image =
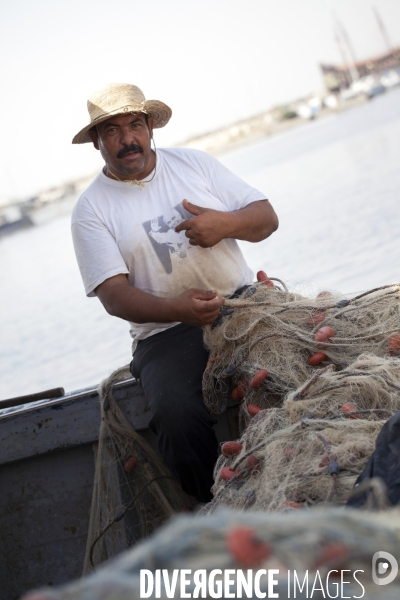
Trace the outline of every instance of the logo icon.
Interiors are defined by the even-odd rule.
[[[397,561],[393,555],[387,552],[383,551],[379,551],[374,554],[372,558],[372,578],[375,584],[380,585],[386,585],[394,581],[398,573],[398,565]],[[387,575],[383,577],[382,575]]]

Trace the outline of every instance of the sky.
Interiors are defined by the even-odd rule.
[[[91,174],[101,168],[103,161],[91,144],[71,145],[72,137],[89,122],[86,102],[91,93],[111,82],[126,82],[138,85],[148,99],[160,99],[172,108],[173,116],[166,128],[155,132],[157,146],[177,144],[191,137],[229,124],[322,89],[323,83],[318,65],[322,62],[341,63],[340,55],[332,33],[332,12],[344,24],[358,60],[386,52],[385,42],[378,28],[369,0],[148,0],[2,0],[0,7],[0,43],[2,92],[0,96],[2,143],[0,149],[0,203],[26,198],[52,186]],[[374,0],[393,45],[400,45],[400,0]]]

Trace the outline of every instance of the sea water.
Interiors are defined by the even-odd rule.
[[[262,268],[270,276],[283,279],[298,290],[313,294],[326,288],[350,294],[400,280],[400,209],[400,89],[396,89],[361,106],[307,123],[284,133],[263,139],[221,155],[219,159],[229,168],[264,193],[273,205],[280,219],[280,228],[271,238],[257,244],[240,243],[247,260],[255,272]],[[97,298],[86,298],[76,263],[71,240],[69,217],[62,217],[44,225],[21,231],[0,239],[0,399],[31,393],[62,385],[67,391],[96,384],[118,367],[131,362],[131,344],[127,323],[106,313]]]

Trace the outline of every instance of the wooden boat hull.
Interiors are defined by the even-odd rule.
[[[0,411],[0,582],[0,600],[15,600],[28,590],[45,585],[58,585],[81,576],[85,550],[94,477],[94,459],[100,424],[99,398],[96,389],[87,389],[55,399]],[[131,424],[155,447],[155,438],[148,428],[150,416],[142,391],[136,381],[132,379],[115,385],[114,395]],[[238,438],[237,410],[236,406],[230,408],[220,417],[216,426],[217,437],[221,441]]]

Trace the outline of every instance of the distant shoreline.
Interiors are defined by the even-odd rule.
[[[210,132],[206,134],[194,137],[181,143],[174,144],[174,147],[182,147],[199,149],[216,156],[250,143],[255,142],[288,131],[306,124],[313,120],[317,120],[333,114],[336,114],[366,104],[369,100],[361,95],[351,100],[339,104],[334,108],[323,108],[317,113],[313,119],[305,119],[299,116],[288,119],[282,119],[280,120],[273,116],[273,111],[269,111],[253,117],[234,123],[219,130]]]

